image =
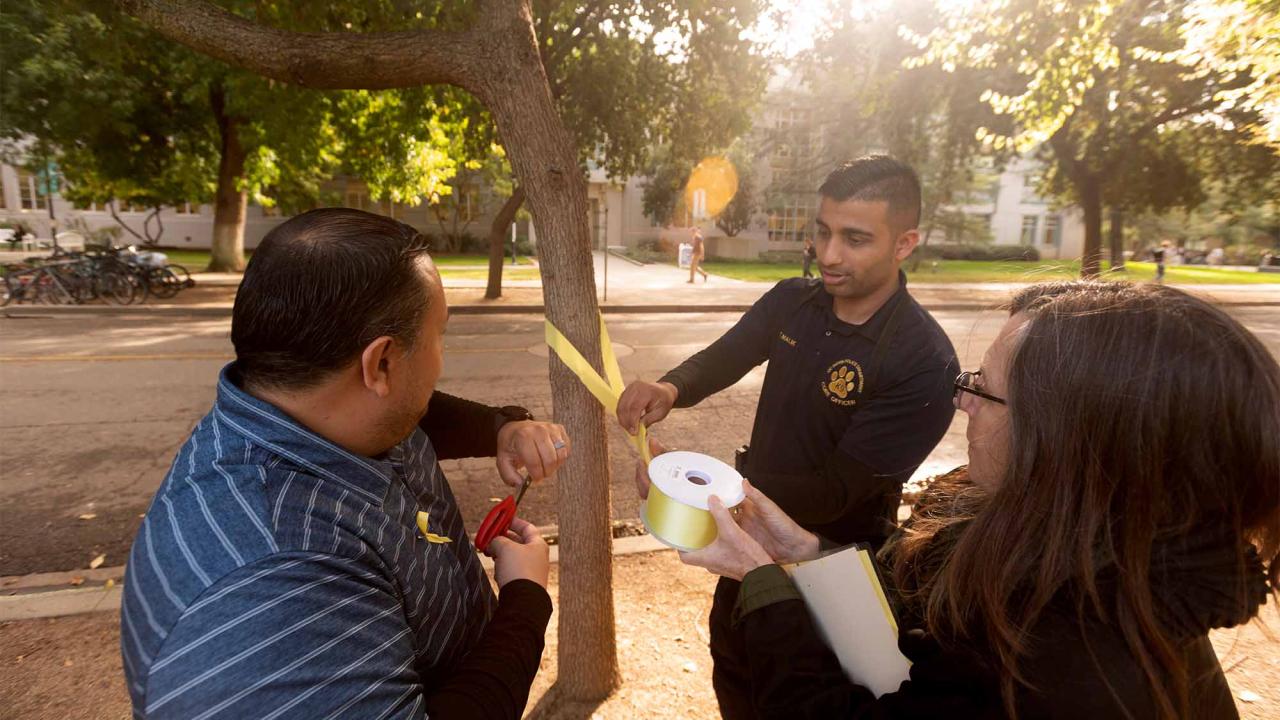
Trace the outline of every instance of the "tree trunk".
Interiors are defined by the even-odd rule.
[[[1085,238],[1081,261],[1081,278],[1096,278],[1100,271],[1102,241],[1102,208],[1100,183],[1096,175],[1086,173],[1078,180],[1078,190],[1084,217]]]
[[[493,66],[474,88],[493,116],[520,187],[524,188],[540,242],[539,257],[547,317],[598,370],[601,366],[598,308],[591,253],[586,182],[578,165],[576,148],[555,107],[536,44],[529,4],[522,2],[499,22],[484,54]],[[559,474],[560,573],[557,695],[571,701],[595,701],[607,697],[618,685],[612,581],[609,466],[604,414],[598,402],[553,353],[549,361],[555,421],[564,425],[575,443],[573,454]]]
[[[247,204],[247,189],[242,187],[247,155],[239,140],[239,121],[226,113],[224,90],[216,86],[211,91],[211,99],[221,140],[221,151],[215,197],[213,231],[211,246],[211,260],[208,270],[212,272],[242,272],[245,266],[244,251],[244,234]]]
[[[522,186],[517,186],[493,220],[489,235],[489,261],[488,280],[484,299],[496,299],[501,297],[503,271],[505,255],[505,239],[512,222],[526,197]]]
[[[1123,212],[1117,208],[1112,208],[1109,221],[1109,251],[1111,263],[1111,271],[1125,271],[1123,232]]]

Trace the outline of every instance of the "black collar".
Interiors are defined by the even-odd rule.
[[[907,291],[907,279],[904,271],[900,270],[898,288],[873,314],[865,323],[858,325],[848,323],[840,319],[834,312],[834,299],[825,289],[820,280],[815,284],[815,291],[808,296],[807,301],[815,303],[826,310],[827,330],[845,336],[858,334],[872,341],[878,341],[893,309],[898,303],[906,301]]]

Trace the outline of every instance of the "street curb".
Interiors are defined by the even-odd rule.
[[[122,598],[122,583],[116,582],[110,585],[62,589],[0,597],[0,622],[8,622],[119,610]],[[650,534],[613,539],[612,553],[614,557],[671,550]],[[86,576],[89,571],[70,571],[63,573],[43,573],[39,575],[40,583],[62,579],[63,584],[73,577]],[[125,566],[98,569],[97,574],[109,578],[124,577]],[[17,578],[0,578],[0,585],[7,583],[12,587],[21,587],[24,575]],[[559,563],[559,545],[551,545],[550,550],[550,562]],[[486,556],[481,556],[481,563],[487,572],[492,572],[494,562]]]

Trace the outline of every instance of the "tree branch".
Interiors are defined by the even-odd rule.
[[[105,203],[111,216],[120,227],[139,240],[146,244],[146,239],[134,230],[121,219],[117,212],[115,204],[114,198]]]
[[[558,42],[552,45],[549,55],[544,63],[548,70],[555,66],[578,46],[583,38],[588,32],[585,28],[587,24],[603,6],[602,2],[598,0],[577,15],[574,22],[561,37],[562,42]]]
[[[1084,163],[1074,153],[1075,148],[1070,136],[1072,123],[1075,117],[1074,113],[1068,117],[1053,135],[1049,138],[1049,142],[1059,163],[1067,173],[1072,182],[1078,184],[1082,182],[1085,172]]]
[[[470,31],[423,30],[369,33],[317,32],[292,32],[260,25],[203,0],[115,0],[116,6],[168,38],[227,63],[273,79],[312,88],[331,89],[389,89],[442,83],[466,87],[474,73],[467,72],[476,54],[477,37]]]

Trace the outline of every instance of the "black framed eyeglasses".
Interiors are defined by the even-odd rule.
[[[977,396],[1003,405],[1007,404],[1005,400],[996,396],[984,392],[976,387],[977,378],[981,375],[981,371],[966,372],[962,372],[955,378],[954,385],[954,397],[958,397],[961,392],[966,392]]]

